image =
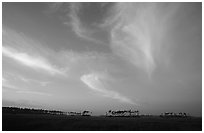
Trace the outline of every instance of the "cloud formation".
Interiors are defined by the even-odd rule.
[[[69,20],[63,23],[69,25],[78,37],[91,41],[95,43],[104,44],[101,40],[96,38],[94,34],[98,31],[106,30],[109,35],[110,33],[110,39],[109,37],[110,44],[109,46],[112,51],[112,53],[123,59],[133,65],[137,68],[142,69],[150,77],[154,70],[157,68],[158,62],[163,62],[160,60],[167,60],[168,56],[162,51],[164,47],[162,42],[169,27],[169,22],[177,10],[179,6],[179,4],[170,3],[166,4],[156,3],[120,3],[108,4],[110,5],[105,4],[106,7],[104,11],[104,2],[101,6],[101,11],[104,13],[97,22],[94,18],[93,22],[91,21],[88,23],[83,19],[84,12],[88,12],[90,10],[87,10],[90,4],[75,3],[71,3],[65,6],[70,10],[65,11]],[[59,8],[58,5],[53,4],[55,8]],[[86,16],[89,17],[91,18],[91,16]]]
[[[62,75],[68,77],[71,73],[72,77],[70,78],[79,78],[80,74],[82,73],[88,69],[99,70],[103,70],[112,67],[110,63],[114,58],[111,53],[107,53],[92,51],[83,51],[79,52],[71,49],[66,49],[58,51],[54,51],[52,48],[48,48],[46,44],[47,43],[43,43],[36,41],[38,40],[32,40],[32,38],[26,36],[22,33],[17,32],[7,27],[3,26],[4,31],[3,34],[3,44],[2,49],[3,53],[3,57],[8,57],[16,61],[15,63],[17,62],[27,67],[34,69],[38,71],[44,71],[52,75]]]
[[[165,54],[161,55],[162,51],[161,52],[162,46],[162,40],[169,27],[168,22],[177,9],[179,4],[171,4],[163,5],[155,3],[117,3],[109,11],[111,15],[109,15],[101,26],[102,27],[110,27],[111,39],[111,44],[110,46],[113,52],[120,57],[126,60],[138,68],[143,69],[150,77],[153,72],[157,66],[157,62],[161,56],[165,56]],[[166,8],[163,14],[159,12],[162,8]]]
[[[98,74],[94,73],[89,73],[91,74],[86,74],[82,76],[80,77],[82,78],[80,78],[82,82],[88,86],[91,90],[100,94],[105,97],[107,97],[118,100],[125,103],[131,104],[135,104],[132,100],[126,97],[115,91],[107,89],[106,86],[101,80],[102,77]]]
[[[7,79],[6,78],[2,76],[2,89],[7,88],[15,90],[17,90],[17,88],[9,83]]]
[[[48,3],[48,9],[43,12],[46,14],[48,14],[57,12],[63,4],[62,2],[55,2],[53,3]]]
[[[95,30],[94,31],[92,26],[92,29],[91,29],[86,26],[85,25],[83,21],[81,19],[80,15],[83,11],[83,9],[84,5],[81,3],[70,3],[69,5],[65,5],[67,6],[65,7],[70,9],[69,12],[66,10],[65,11],[67,14],[66,18],[67,16],[70,20],[69,21],[65,21],[64,24],[70,26],[71,26],[72,29],[77,36],[81,38],[97,44],[103,44],[104,46],[104,42],[103,42],[99,40],[94,38],[93,36],[96,31]],[[92,23],[94,23],[93,21]]]
[[[33,90],[32,87],[35,86],[35,85],[30,82],[35,82],[39,84],[44,87],[45,86],[49,83],[47,82],[40,81],[29,79],[28,79],[20,75],[18,75],[11,73],[4,73],[3,77],[2,78],[2,88],[4,92],[15,93],[26,94],[37,95],[48,96],[52,96],[52,94],[48,92],[43,92],[39,89],[40,90]],[[3,93],[4,98],[6,95],[7,94]]]
[[[82,38],[89,39],[91,38],[87,37],[85,33],[87,32],[86,29],[82,26],[79,16],[78,18],[78,13],[80,9],[81,4],[79,3],[72,3],[70,6],[70,11],[69,16],[71,19],[71,25],[73,30],[76,34],[77,35]]]
[[[40,92],[34,91],[18,91],[16,93],[26,94],[30,94],[34,95],[32,94],[37,95],[48,96],[52,96],[52,94]]]
[[[11,58],[20,63],[26,66],[36,70],[43,70],[51,74],[52,75],[58,74],[63,75],[65,74],[63,73],[65,72],[61,71],[52,65],[47,61],[43,58],[39,56],[39,57],[32,56],[27,53],[23,53],[16,50],[12,48],[4,46],[2,46],[2,50],[3,56],[5,56]]]

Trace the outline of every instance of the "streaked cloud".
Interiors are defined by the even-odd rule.
[[[117,20],[116,25],[112,30],[111,33],[112,39],[112,43],[111,47],[113,51],[113,52],[132,63],[134,65],[145,70],[148,74],[151,74],[155,67],[155,62],[152,51],[152,45],[150,36],[150,32],[148,27],[151,26],[149,22],[150,21],[144,21],[145,17],[151,17],[149,18],[145,18],[151,20],[152,16],[150,16],[148,8],[145,9],[147,10],[141,11],[129,4],[117,4],[115,8],[116,11],[119,11],[119,15],[117,14],[115,19]],[[134,13],[136,11],[140,12],[138,14]],[[116,19],[118,16],[118,20]]]
[[[78,16],[78,13],[80,9],[81,4],[79,3],[72,3],[70,7],[70,12],[69,16],[71,19],[71,24],[73,31],[80,37],[88,39],[86,38],[90,39],[88,37],[83,34],[86,33],[86,30],[84,29]],[[65,22],[64,24],[66,24]]]
[[[6,82],[7,81],[2,75],[2,82]]]
[[[11,81],[7,80],[9,79],[1,78],[5,80],[2,81],[2,89],[5,90],[9,90],[7,89],[15,91],[19,90],[23,90],[23,88],[19,87],[16,86],[9,82]]]
[[[82,10],[83,8],[83,4],[81,3],[70,3],[69,7],[67,4],[67,8],[71,9],[69,10],[71,11],[67,12],[67,16],[69,17],[70,21],[65,21],[64,24],[72,27],[72,29],[78,37],[82,38],[89,41],[93,42],[97,44],[103,44],[104,46],[104,42],[103,42],[99,40],[94,38],[93,36],[95,32],[95,30],[91,29],[86,26],[85,25],[83,21],[81,21],[81,19],[79,15],[79,14],[83,12]]]
[[[24,65],[33,69],[38,70],[38,69],[43,70],[53,75],[57,74],[64,75],[64,72],[61,71],[52,65],[45,59],[39,56],[38,57],[32,56],[27,53],[20,52],[12,48],[4,46],[2,46],[2,50],[3,56],[5,56],[11,58],[20,63]]]
[[[45,42],[40,42],[37,40],[27,35],[26,35],[22,32],[18,32],[15,30],[10,28],[3,25],[2,29],[5,29],[3,30],[2,51],[3,59],[5,59],[4,57],[7,57],[12,59],[16,61],[12,63],[17,62],[25,66],[36,70],[37,71],[44,71],[44,72],[54,76],[54,75],[67,76],[67,72],[69,71],[69,66],[65,66],[65,61],[60,60],[60,52],[54,50],[48,47],[47,46]]]
[[[16,61],[17,62],[12,62],[14,63],[18,62],[25,66],[36,70],[37,71],[44,71],[52,75],[62,75],[68,77],[71,73],[72,77],[78,77],[80,72],[86,71],[88,69],[100,70],[103,69],[103,70],[110,66],[110,61],[114,60],[114,58],[111,53],[107,53],[92,51],[83,51],[79,52],[71,49],[67,49],[58,51],[55,51],[50,48],[46,47],[46,44],[36,41],[38,40],[33,40],[30,37],[26,36],[22,33],[17,32],[12,29],[3,26],[4,31],[3,40],[2,52],[3,52],[3,59],[5,58],[4,57],[8,57]],[[21,79],[25,81],[27,79]],[[41,84],[45,86],[45,83]]]
[[[86,74],[82,76],[80,77],[82,78],[80,78],[82,82],[88,86],[92,91],[96,92],[105,97],[107,97],[118,100],[125,103],[131,104],[135,104],[132,100],[126,97],[115,91],[107,89],[107,88],[106,84],[102,81],[100,75],[95,73],[89,73],[91,74]]]
[[[11,75],[14,76],[18,79],[22,81],[27,84],[36,83],[34,84],[39,84],[39,85],[44,87],[48,85],[49,83],[50,85],[50,81],[42,81],[34,79],[27,78],[23,76],[19,75]]]
[[[49,81],[45,82],[47,81],[43,82],[40,82],[41,86],[46,86],[51,83]]]
[[[65,11],[69,19],[63,23],[66,25],[71,26],[71,27],[75,34],[79,37],[95,43],[104,44],[101,40],[96,38],[94,34],[98,31],[106,30],[109,35],[110,32],[110,48],[114,54],[135,66],[137,68],[144,70],[147,74],[150,77],[154,70],[157,68],[158,62],[167,62],[169,56],[167,53],[163,52],[165,47],[163,43],[163,39],[169,27],[169,22],[177,10],[180,4],[175,4],[167,3],[169,4],[149,3],[120,3],[110,4],[105,12],[106,12],[106,15],[102,16],[100,22],[89,22],[92,24],[87,24],[84,20],[82,16],[88,6],[82,3],[71,3],[66,5],[69,10]],[[59,8],[63,4],[53,4],[54,9]],[[92,26],[86,26],[95,24],[97,28],[89,28]],[[166,11],[161,12],[164,7]],[[103,7],[104,3],[100,5]]]
[[[166,56],[162,51],[163,46],[162,40],[168,27],[169,27],[168,22],[170,17],[176,12],[178,5],[174,4],[162,5],[158,6],[159,4],[154,3],[148,4],[150,3],[117,3],[111,8],[110,13],[111,15],[107,17],[103,24],[101,24],[101,27],[105,27],[109,26],[111,30],[110,29],[111,35],[111,44],[110,46],[113,52],[120,57],[126,60],[138,68],[142,69],[150,76],[157,66],[157,62],[161,56]],[[158,11],[162,8],[167,8],[167,11],[162,14]]]
[[[48,3],[48,9],[44,11],[44,13],[48,14],[57,12],[63,4],[62,2],[55,2],[53,3]]]
[[[31,89],[32,87],[31,83],[31,79],[28,79],[22,76],[16,76],[12,74],[8,75],[7,73],[7,78],[3,77],[2,80],[2,84],[3,94],[5,97],[4,93],[5,94],[4,92],[9,92],[7,91],[11,92],[25,94],[38,95],[47,96],[51,96],[53,95],[47,92],[36,91]],[[36,80],[35,82],[40,83],[41,86],[45,86],[49,83],[47,82],[41,82]],[[19,81],[20,80],[21,80],[24,82],[24,86],[21,82],[14,82],[14,79]],[[10,78],[12,77],[8,77],[11,76],[12,76],[13,79]]]
[[[37,95],[48,96],[52,96],[52,94],[40,92],[34,91],[17,91],[16,93],[28,94]]]

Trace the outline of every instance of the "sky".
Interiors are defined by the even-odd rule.
[[[2,106],[8,106],[29,107],[34,108],[53,109],[65,111],[78,111],[89,110],[93,112],[93,115],[101,115],[110,110],[121,110],[126,109],[139,110],[141,114],[153,114],[157,115],[163,112],[185,112],[191,115],[202,116],[202,3],[107,3],[103,2],[93,3],[18,3],[4,2],[2,5]]]

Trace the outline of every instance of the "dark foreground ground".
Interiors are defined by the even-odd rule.
[[[64,131],[91,131],[89,130],[96,131],[136,131],[140,130],[145,131],[156,131],[160,130],[165,131],[183,131],[187,130],[192,131],[202,131],[202,118],[197,118],[193,117],[187,118],[172,118],[150,117],[131,118],[125,117],[105,117],[89,116],[85,117],[81,116],[69,116],[61,115],[39,114],[18,114],[2,113],[2,130],[5,131]]]

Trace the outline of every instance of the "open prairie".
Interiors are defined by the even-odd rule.
[[[4,113],[2,121],[2,127],[3,131],[160,131],[198,131],[202,131],[202,118],[191,117],[187,118],[162,118],[157,116],[143,117],[115,117],[93,116],[69,116],[61,115],[39,114],[12,114]]]

